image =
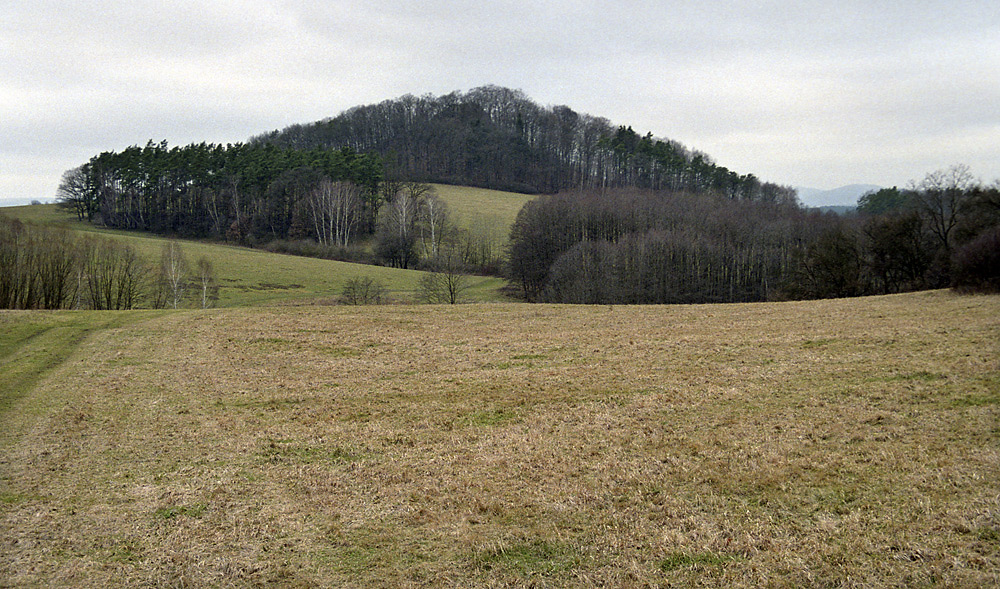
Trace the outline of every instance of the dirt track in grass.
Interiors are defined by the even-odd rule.
[[[902,585],[991,586],[1000,581],[1000,298],[937,293],[782,304],[642,307],[498,305],[225,309],[136,315],[129,324],[96,332],[0,415],[0,585],[289,586],[541,585],[877,586]],[[30,314],[4,316],[10,326]]]

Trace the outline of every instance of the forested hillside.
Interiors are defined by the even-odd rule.
[[[758,181],[752,174],[741,175],[713,163],[706,154],[688,150],[676,142],[639,136],[629,127],[612,127],[606,119],[578,114],[567,107],[542,108],[517,91],[491,86],[435,98],[406,96],[375,105],[355,107],[328,121],[296,126],[233,145],[194,144],[180,147],[155,142],[97,155],[81,166],[66,172],[58,191],[59,200],[81,218],[115,229],[147,231],[163,235],[208,238],[280,251],[409,268],[418,267],[501,274],[503,253],[492,236],[496,228],[456,227],[446,204],[427,182],[551,193],[566,189],[606,191],[627,188],[717,196],[733,202],[795,203],[794,190]]]
[[[517,90],[488,86],[441,96],[407,96],[349,110],[333,118],[259,136],[245,144],[169,147],[164,143],[104,153],[66,174],[59,190],[61,200],[81,217],[115,228],[213,239],[282,251],[448,273],[504,274],[527,300],[582,303],[686,303],[841,297],[953,286],[977,290],[1000,290],[1000,184],[984,185],[961,165],[932,173],[908,190],[887,189],[861,198],[858,216],[847,218],[804,211],[793,190],[730,171],[699,152],[560,106],[542,108]],[[513,226],[507,252],[495,242],[491,228],[458,228],[430,182],[547,193],[524,207]]]
[[[358,106],[325,121],[293,126],[256,137],[253,143],[300,149],[348,147],[359,152],[375,152],[385,158],[390,174],[407,179],[535,193],[553,193],[567,189],[630,187],[698,192],[713,191],[738,200],[788,201],[796,198],[792,189],[760,181],[752,174],[741,174],[714,163],[709,156],[670,140],[638,135],[631,127],[613,126],[607,119],[577,112],[567,106],[541,107],[518,90],[486,85],[466,92],[454,92],[440,97],[407,95],[372,105]]]

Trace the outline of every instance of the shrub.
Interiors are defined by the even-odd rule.
[[[984,232],[978,237],[956,251],[952,261],[952,286],[960,291],[973,292],[1000,292],[1000,225]]]
[[[387,297],[387,291],[384,285],[380,282],[368,276],[349,279],[343,287],[339,301],[343,304],[350,305],[362,305],[385,304]]]

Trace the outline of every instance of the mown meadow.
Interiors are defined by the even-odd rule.
[[[996,587],[1000,578],[1000,296],[965,296],[935,291],[902,295],[790,303],[624,307],[519,304],[343,306],[272,306],[170,311],[0,311],[0,586],[579,586],[855,587],[902,586]]]

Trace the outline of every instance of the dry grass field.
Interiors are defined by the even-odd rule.
[[[451,306],[295,307],[111,314],[0,312],[1,370],[28,376],[0,384],[0,586],[219,586],[360,587],[451,586],[983,587],[1000,585],[1000,297],[934,293],[797,303],[702,306],[592,307],[507,304]],[[69,345],[54,344],[59,329],[73,336]]]

